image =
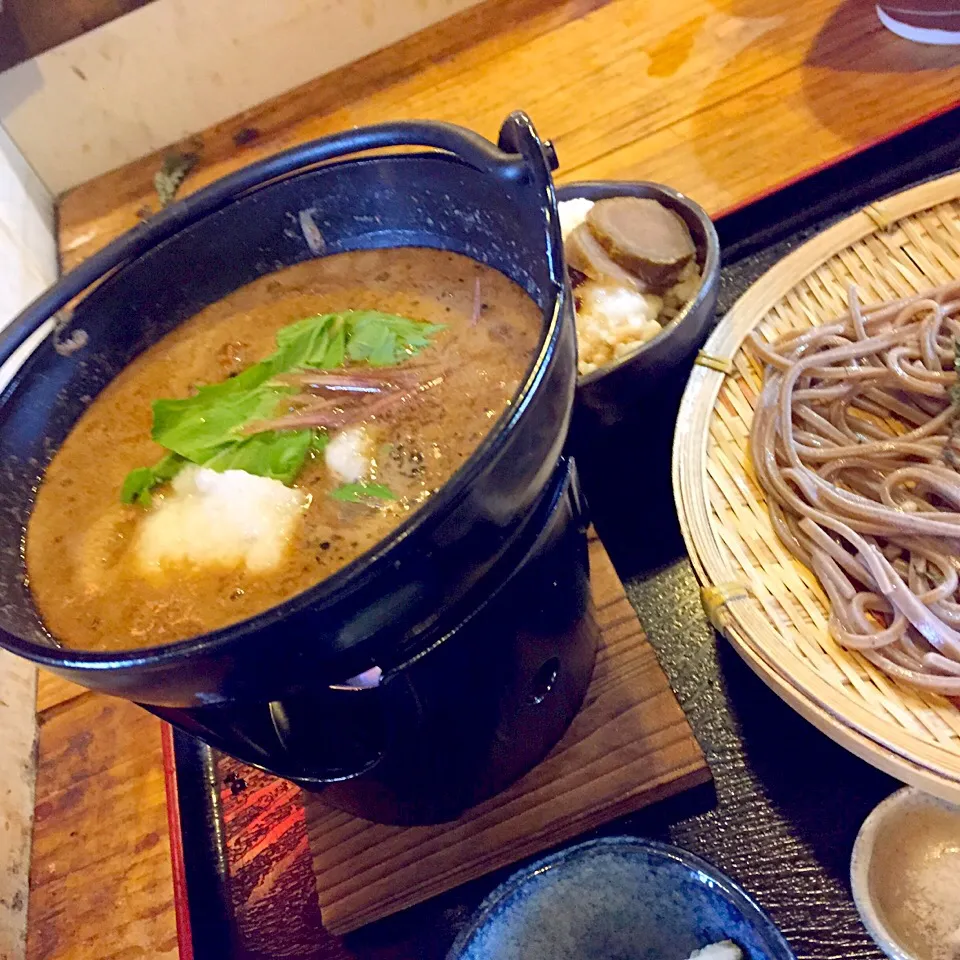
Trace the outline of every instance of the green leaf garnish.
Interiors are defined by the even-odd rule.
[[[314,431],[307,429],[295,431],[267,431],[253,435],[239,443],[227,445],[202,465],[219,473],[230,470],[242,470],[249,473],[278,480],[289,485],[296,478],[303,466],[306,457],[314,442]]]
[[[309,317],[280,329],[277,335],[278,350],[263,363],[275,365],[275,373],[287,372],[299,368],[331,369],[342,364],[348,314],[328,314]]]
[[[404,358],[429,345],[431,337],[443,329],[443,325],[432,325],[397,316],[384,314],[374,311],[354,311],[349,320],[350,333],[347,340],[346,353],[348,358],[355,362],[366,362],[373,366],[385,366],[397,364]]]
[[[204,464],[211,458],[222,452],[224,445],[238,445],[246,441],[240,430],[249,421],[270,416],[276,410],[280,397],[290,390],[258,385],[246,390],[230,389],[235,381],[230,381],[201,388],[195,396],[179,400],[159,400],[154,402],[152,438],[162,446],[197,464]]]
[[[381,484],[350,483],[339,486],[330,493],[331,498],[342,502],[355,503],[363,503],[373,499],[396,501],[398,497],[387,487]]]
[[[121,491],[121,501],[126,504],[137,504],[143,506],[149,506],[152,501],[151,489],[157,484],[153,470],[148,467],[141,467],[130,471],[125,478]]]
[[[121,491],[122,502],[150,506],[152,488],[171,479],[188,462],[220,471],[235,469],[292,483],[310,454],[322,451],[329,438],[324,430],[268,430],[250,434],[243,431],[247,425],[275,416],[284,399],[297,389],[275,381],[282,374],[311,369],[330,370],[344,366],[346,362],[376,366],[396,365],[423,349],[443,327],[373,310],[365,310],[310,316],[278,330],[276,352],[232,378],[200,388],[194,396],[181,399],[161,399],[153,402],[152,438],[169,452],[154,468],[141,467],[129,472]],[[366,496],[395,499],[387,488],[371,484]]]
[[[137,468],[130,472],[125,479],[121,492],[121,501],[127,504],[137,504],[148,508],[152,501],[152,490],[156,486],[173,479],[188,461],[173,452],[164,456],[153,468],[145,467]]]

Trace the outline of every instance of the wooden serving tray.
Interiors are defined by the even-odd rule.
[[[459,820],[437,826],[401,827],[375,824],[325,806],[318,795],[305,795],[306,822],[324,927],[341,935],[569,839],[580,833],[711,779],[708,766],[601,542],[590,534],[591,586],[601,638],[595,670],[583,707],[560,742],[542,762],[508,790],[467,811]]]

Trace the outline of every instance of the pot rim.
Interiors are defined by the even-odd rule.
[[[544,251],[551,278],[543,311],[540,343],[523,380],[510,403],[472,454],[432,498],[369,550],[313,586],[247,619],[173,643],[112,651],[96,651],[76,649],[34,642],[0,629],[4,647],[33,662],[58,670],[85,673],[164,667],[225,650],[312,606],[333,604],[363,578],[374,576],[388,556],[412,535],[440,520],[441,515],[463,498],[471,484],[497,454],[529,406],[556,350],[568,305],[559,222],[553,184],[549,174],[549,154],[524,115],[513,114],[508,122],[517,117],[542,155],[546,177],[530,177],[530,189],[540,195],[536,199],[543,222]],[[481,169],[452,152],[401,153],[349,158],[322,163],[322,170],[343,165],[419,162],[426,158],[463,165],[492,178],[494,169]],[[272,172],[276,157],[268,157],[242,170],[248,181],[259,169],[264,177],[254,186],[238,191],[233,199],[238,201],[301,176],[309,176],[318,166],[311,161],[279,178]],[[479,136],[451,123],[396,123],[392,126],[400,132],[409,130],[411,139],[425,127],[473,145]],[[10,350],[20,347],[51,317],[47,314],[28,326],[22,322],[40,301],[36,301],[8,327],[9,335],[17,340]],[[166,215],[190,204],[201,207],[204,197],[221,193],[229,177],[216,181],[163,211]],[[106,276],[117,277],[167,238],[163,236],[116,269],[104,269],[84,289]],[[23,360],[0,399],[2,406],[20,386],[19,373],[34,354],[32,350]],[[217,214],[220,205],[175,227],[167,236],[177,235],[194,224]],[[51,297],[75,280],[76,270],[62,276],[44,296]],[[305,154],[318,145],[337,138],[336,134],[285,152],[284,156],[299,150]],[[483,141],[490,154],[517,161],[487,142]],[[101,254],[120,247],[128,239],[126,234],[111,243]],[[399,139],[394,147],[424,141]],[[0,341],[11,342],[0,333]]]

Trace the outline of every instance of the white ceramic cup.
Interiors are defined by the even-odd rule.
[[[859,831],[852,854],[850,879],[854,900],[866,929],[890,960],[953,960],[960,955],[960,808],[909,786],[894,793],[872,811]]]

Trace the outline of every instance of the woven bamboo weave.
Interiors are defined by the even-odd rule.
[[[715,330],[702,353],[721,368],[697,364],[686,389],[678,421],[673,467],[674,490],[683,532],[711,620],[750,665],[785,700],[827,734],[869,762],[904,780],[943,797],[960,801],[960,698],[954,702],[900,684],[832,640],[827,631],[828,603],[813,574],[788,554],[773,532],[763,495],[754,480],[748,445],[749,430],[763,375],[762,367],[742,344],[752,329],[771,342],[789,331],[829,322],[846,311],[848,286],[855,283],[864,304],[899,298],[960,277],[960,174],[954,174],[891,197],[843,220],[797,249],[766,273],[742,296]]]

